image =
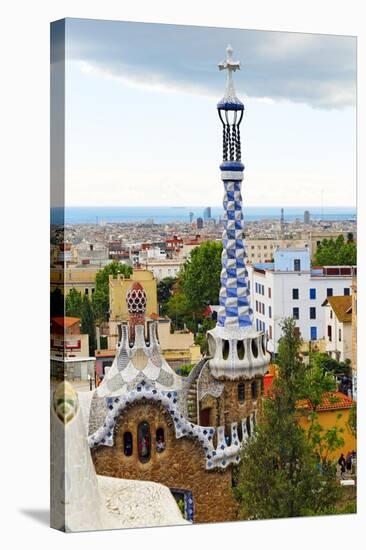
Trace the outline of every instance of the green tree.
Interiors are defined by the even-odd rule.
[[[172,320],[174,326],[173,329],[179,328],[183,328],[186,320],[190,320],[191,316],[188,305],[187,300],[183,292],[179,288],[172,295],[167,303],[167,314]]]
[[[356,265],[357,261],[357,247],[352,236],[346,242],[342,234],[335,239],[323,239],[317,249],[315,256],[315,263],[318,265]]]
[[[201,314],[209,304],[219,304],[220,279],[221,265],[222,243],[218,241],[206,241],[192,250],[190,259],[184,266],[181,276],[181,286],[187,300],[188,308],[200,318]]]
[[[60,289],[56,287],[50,294],[50,307],[51,317],[63,317],[65,313],[65,305],[64,296]]]
[[[238,468],[237,485],[234,489],[234,493],[239,502],[241,517],[257,519],[288,517],[329,513],[333,511],[338,495],[338,489],[335,479],[335,466],[328,462],[321,462],[305,432],[299,424],[298,400],[304,398],[310,375],[306,376],[307,367],[303,362],[300,355],[301,340],[295,331],[295,320],[286,318],[283,323],[283,335],[280,339],[278,353],[278,374],[271,391],[271,396],[263,400],[263,412],[256,428],[254,436],[249,438],[242,452],[242,459]]]
[[[200,350],[203,355],[207,354],[208,352],[208,342],[206,334],[208,330],[213,329],[216,323],[216,322],[210,319],[206,318],[205,317],[199,327],[199,329],[195,337],[195,344],[200,345]]]
[[[206,241],[192,251],[190,259],[185,263],[178,277],[177,283],[173,286],[170,297],[166,305],[166,310],[168,314],[179,327],[185,325],[194,332],[197,332],[198,326],[203,318],[203,313],[206,307],[210,304],[219,304],[219,299],[222,243],[217,241]]]
[[[160,312],[162,315],[166,315],[168,311],[168,302],[172,295],[173,287],[176,282],[176,278],[170,277],[166,277],[159,282],[157,286],[157,294],[158,302],[160,306]]]
[[[114,278],[119,274],[129,277],[132,273],[132,268],[129,266],[120,262],[115,261],[106,266],[96,274],[96,284],[94,293],[92,299],[93,308],[95,317],[98,323],[109,320],[109,277],[111,274]]]
[[[95,319],[93,310],[91,302],[88,296],[84,295],[82,300],[81,315],[81,319],[80,330],[82,334],[89,334],[89,352],[90,356],[94,356],[95,352],[96,342],[96,338]]]
[[[66,309],[66,315],[68,316],[81,318],[82,302],[82,298],[81,293],[76,290],[77,289],[72,288],[66,297],[65,303]]]
[[[312,354],[311,360],[314,366],[318,366],[325,371],[337,376],[350,376],[350,365],[346,362],[340,362],[330,356],[326,353],[319,352]]]

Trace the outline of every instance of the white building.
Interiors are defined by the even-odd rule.
[[[267,263],[248,265],[248,269],[251,294],[251,305],[253,310],[254,322],[257,329],[266,331],[268,336],[268,350],[277,354],[277,345],[282,333],[281,324],[282,320],[287,317],[293,317],[304,341],[324,339],[324,309],[321,304],[330,296],[337,295],[347,295],[351,294],[352,278],[355,268],[347,266],[335,266],[312,269],[310,261],[310,252],[308,248],[298,249],[277,249],[274,253],[274,263]]]
[[[145,262],[145,266],[147,270],[151,271],[158,282],[167,277],[176,277],[181,269],[184,263],[184,258],[179,258],[177,259],[157,260],[149,259]]]
[[[163,251],[157,246],[155,247],[147,248],[143,250],[139,251],[139,263],[141,264],[145,263],[150,260],[166,261],[166,253]]]
[[[332,357],[338,361],[343,362],[352,358],[352,300],[351,296],[333,296],[326,299],[323,303],[325,314],[325,325],[324,329],[326,344],[326,352]]]

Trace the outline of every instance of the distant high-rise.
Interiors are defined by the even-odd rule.
[[[203,224],[204,226],[203,219],[204,218],[198,217],[196,222],[197,224],[197,229],[203,229]]]
[[[211,219],[211,207],[206,207],[204,210],[203,214],[203,218],[206,220],[207,219]]]
[[[284,210],[285,209],[281,208],[281,213],[280,224],[281,234],[283,237],[284,233]]]
[[[190,224],[192,224],[192,222],[194,217],[194,213],[192,212],[189,213]]]
[[[304,210],[304,224],[309,225],[310,223],[310,213],[307,209],[305,212]]]

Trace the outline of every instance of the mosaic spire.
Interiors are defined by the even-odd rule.
[[[241,185],[243,178],[244,166],[241,161],[241,150],[240,127],[244,112],[244,105],[236,96],[232,75],[235,71],[240,69],[240,62],[233,61],[231,46],[227,46],[227,60],[219,64],[219,70],[227,70],[227,79],[225,95],[217,105],[218,112],[223,128],[223,161],[220,167],[225,192],[223,201],[224,211],[224,229],[222,237],[223,246],[221,279],[220,302],[217,325],[220,327],[235,328],[252,326],[252,313],[249,302],[248,275],[245,264],[244,223],[242,207]]]

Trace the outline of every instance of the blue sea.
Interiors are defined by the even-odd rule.
[[[65,221],[62,208],[51,208],[51,224],[58,224],[81,224],[120,223],[152,221],[157,224],[180,222],[189,222],[192,211],[194,221],[199,217],[204,217],[204,207],[142,207],[136,206],[126,207],[65,207]],[[339,220],[356,220],[356,208],[348,207],[284,207],[284,219],[289,222],[298,218],[302,220],[305,209],[310,212],[311,219],[334,221]],[[279,219],[281,215],[281,209],[277,207],[244,207],[244,217],[246,221],[250,221],[274,219]],[[211,207],[211,217],[217,220],[223,216],[223,207]]]

